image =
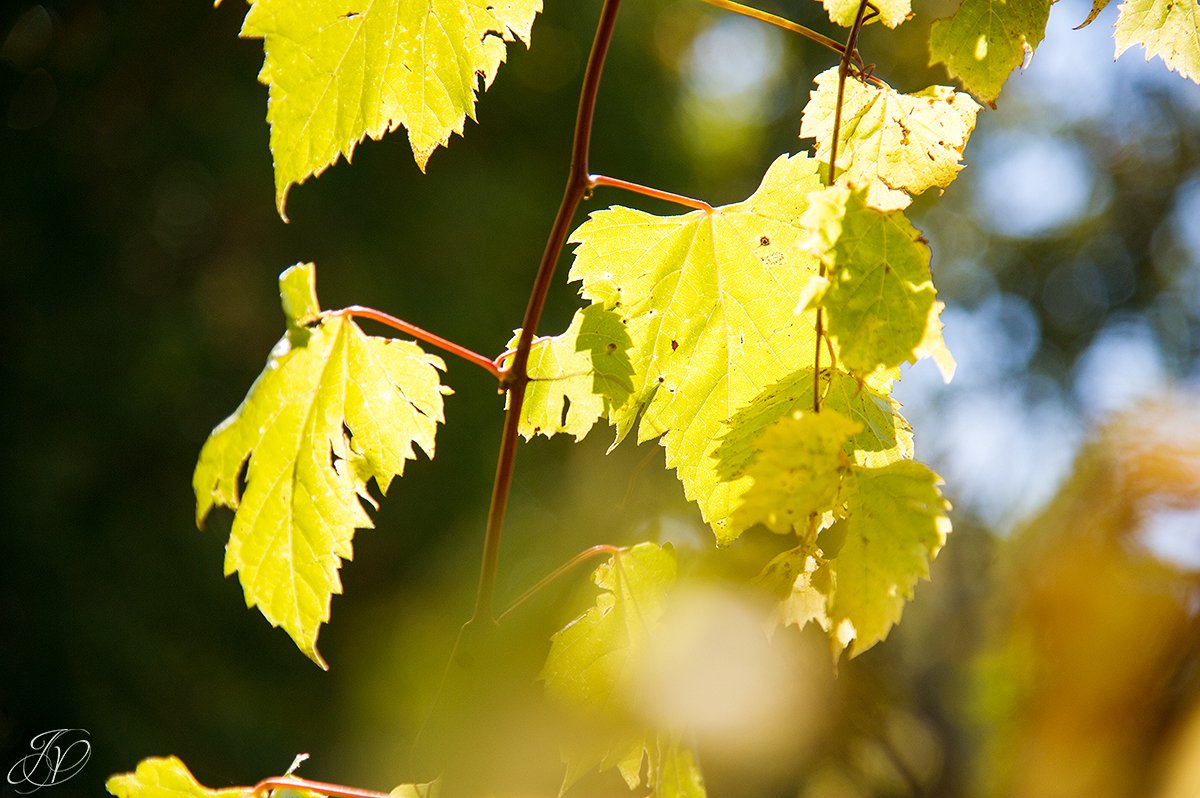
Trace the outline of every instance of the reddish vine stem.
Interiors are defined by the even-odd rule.
[[[828,176],[828,185],[834,185],[844,97],[845,83],[848,77],[851,65],[857,56],[857,40],[862,27],[866,19],[867,8],[875,9],[869,0],[861,0],[854,23],[850,31],[840,59],[838,87],[830,149]],[[818,305],[815,322],[816,336],[814,348],[813,413],[819,413],[821,404],[820,379],[821,346],[824,335],[823,308]],[[825,268],[822,263],[820,276],[824,276]]]
[[[590,175],[589,180],[590,188],[603,187],[612,187],[622,189],[645,196],[670,202],[687,207],[712,213],[714,209],[710,204],[705,201],[623,180],[600,175]]]
[[[331,313],[347,315],[352,317],[369,319],[383,324],[443,350],[481,367],[498,379],[502,379],[503,373],[496,362],[467,348],[382,311],[358,305],[354,305]]]
[[[601,543],[577,554],[565,563],[543,578],[517,598],[511,605],[495,618],[498,623],[548,586],[580,564],[595,557],[606,554],[612,556],[618,555],[620,551],[619,547]]]
[[[604,62],[613,36],[620,0],[604,0],[583,80],[573,137],[571,160],[564,194],[549,234],[521,325],[521,332],[511,365],[501,376],[501,386],[508,390],[508,405],[503,426],[495,478],[487,522],[477,598],[471,622],[492,621],[494,594],[503,524],[512,482],[520,421],[528,380],[527,365],[534,336],[551,286],[556,265],[565,245],[571,223],[580,203],[590,190],[588,160],[595,109]]]
[[[281,789],[301,789],[319,793],[334,798],[389,798],[390,794],[359,788],[305,779],[289,776],[267,778],[258,782],[251,790],[252,798],[261,798],[268,790]]]

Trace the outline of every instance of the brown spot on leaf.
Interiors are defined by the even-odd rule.
[[[759,242],[761,246],[769,246],[771,242],[768,236],[764,235],[760,237]]]

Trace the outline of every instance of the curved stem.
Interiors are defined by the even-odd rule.
[[[356,305],[330,312],[329,315],[339,314],[376,321],[455,355],[484,369],[498,379],[502,379],[503,373],[494,361],[467,348],[384,312],[363,306]]]
[[[710,213],[715,209],[705,201],[623,180],[600,175],[590,175],[589,180],[590,187],[612,187],[622,189],[645,196],[670,202]]]
[[[841,55],[845,53],[844,46],[840,43],[833,39],[785,18],[728,0],[700,0],[707,4],[770,24],[801,36],[825,47]]]
[[[496,617],[496,622],[500,623],[509,615],[546,587],[581,563],[600,555],[616,555],[621,551],[618,547],[601,543],[578,554],[543,578],[526,591],[507,608]]]
[[[304,790],[315,792],[334,798],[389,798],[390,794],[364,789],[288,776],[264,778],[252,788],[251,795],[257,798],[269,790],[281,789]]]
[[[851,65],[857,56],[857,40],[862,27],[867,19],[866,14],[869,7],[876,15],[878,11],[869,0],[861,0],[854,23],[850,31],[840,59],[837,97],[830,148],[828,182],[830,186],[834,185],[844,97],[845,83],[848,77]],[[823,308],[817,307],[815,322],[816,334],[814,354],[813,411],[819,414],[821,405],[820,386],[820,370],[822,338],[824,337]],[[821,276],[825,275],[825,268],[822,263]]]
[[[511,365],[501,376],[501,385],[508,390],[508,400],[486,529],[479,585],[472,622],[491,621],[501,537],[514,468],[520,418],[529,379],[527,369],[530,350],[552,281],[556,265],[565,245],[571,223],[579,205],[590,189],[588,163],[591,135],[600,80],[605,59],[613,36],[620,0],[604,0],[582,85],[573,138],[571,162],[564,194],[548,237],[521,325],[521,332]]]
[[[845,84],[852,63],[857,55],[857,42],[860,31],[866,20],[865,14],[868,8],[876,10],[869,0],[861,0],[854,23],[849,33],[839,64],[839,77],[837,97],[831,141],[830,158],[828,180],[829,185],[834,185],[835,169],[841,126]]]

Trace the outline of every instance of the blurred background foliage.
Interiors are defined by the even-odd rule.
[[[323,305],[372,304],[484,352],[499,352],[518,319],[565,177],[576,93],[599,2],[548,0],[529,52],[516,45],[472,125],[420,175],[399,132],[291,193],[288,226],[275,216],[259,42],[236,39],[244,6],[175,2],[11,2],[0,13],[0,352],[4,531],[0,536],[0,766],[6,771],[41,730],[87,728],[95,751],[85,772],[47,795],[98,795],[104,777],[150,755],[179,754],[207,785],[243,784],[282,771],[300,750],[313,754],[307,776],[384,789],[416,775],[408,751],[442,739],[504,796],[557,793],[556,732],[534,679],[550,633],[592,601],[584,567],[513,614],[500,654],[450,667],[438,720],[416,741],[472,598],[503,402],[486,376],[457,361],[436,461],[412,466],[357,544],[321,647],[334,669],[323,674],[243,604],[237,582],[220,578],[227,517],[195,532],[189,474],[203,438],[238,403],[282,329],[275,276],[294,261],[316,261]],[[780,541],[762,532],[718,553],[655,447],[626,445],[606,456],[602,431],[581,445],[541,440],[522,449],[502,564],[502,604],[587,545],[669,539],[699,585],[681,657],[710,665],[678,677],[694,690],[666,709],[693,722],[712,796],[1194,796],[1200,793],[1200,288],[1200,88],[1131,52],[1112,64],[1112,8],[1079,33],[1087,3],[1065,0],[1054,7],[1046,43],[979,123],[962,177],[941,198],[921,197],[912,215],[931,241],[949,341],[961,368],[949,387],[923,364],[898,389],[917,434],[918,455],[945,476],[957,530],[890,640],[834,672],[815,634],[780,631],[765,655],[716,657],[746,635],[747,601],[726,585],[753,573]],[[833,63],[831,54],[778,31],[688,0],[627,2],[600,96],[593,169],[719,203],[744,199],[777,154],[807,146],[794,138],[812,76]],[[927,65],[927,28],[954,0],[930,0],[899,30],[868,29],[860,47],[882,77],[909,92],[947,78]],[[760,6],[828,31],[820,6],[809,0],[762,0]],[[563,329],[578,303],[564,276],[551,299],[543,331]],[[588,209],[619,201],[662,212],[670,208],[601,190]],[[582,783],[579,794],[622,794],[613,774]]]

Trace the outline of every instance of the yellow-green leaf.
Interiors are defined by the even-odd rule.
[[[848,645],[854,657],[883,640],[897,622],[919,579],[929,577],[929,564],[943,546],[951,527],[947,512],[950,506],[939,493],[940,478],[921,463],[905,460],[877,468],[853,467],[844,471],[840,494],[839,520],[818,536],[815,547],[808,543],[775,557],[756,581],[773,593],[783,586],[786,592],[777,609],[778,622],[802,627],[812,621],[828,634],[835,659]]]
[[[811,282],[818,279],[818,262],[799,247],[805,230],[800,221],[809,193],[820,186],[816,162],[804,155],[779,158],[768,171],[759,189],[743,203],[666,218],[618,206],[594,214],[571,238],[578,245],[570,278],[582,281],[582,295],[621,317],[631,339],[632,391],[628,401],[611,415],[620,439],[637,423],[639,442],[662,436],[668,467],[676,468],[689,498],[696,501],[720,540],[725,540],[734,498],[720,482],[711,456],[724,423],[768,387],[811,361],[815,339],[815,313],[806,310]]]
[[[729,521],[718,535],[718,542],[729,543],[760,518],[751,519],[744,511],[737,511],[754,483],[754,477],[746,473],[763,451],[762,436],[765,430],[777,421],[812,409],[813,373],[811,368],[798,371],[765,390],[744,409],[732,416],[722,427],[709,464],[734,508]],[[913,457],[913,438],[911,428],[899,412],[899,405],[887,395],[841,371],[832,373],[824,371],[822,381],[822,412],[832,411],[850,420],[856,430],[850,434],[842,449],[851,461],[860,465],[882,465]]]
[[[618,767],[631,788],[640,784],[640,773],[647,746],[646,734],[622,727],[635,697],[634,673],[647,651],[676,575],[676,562],[672,549],[646,542],[618,552],[593,573],[593,581],[601,590],[593,606],[552,637],[550,651],[541,675],[550,696],[575,709],[581,709],[616,727],[611,738],[589,740],[585,750],[577,747],[566,749],[567,772],[564,790],[578,778],[594,770]]]
[[[819,413],[796,411],[768,425],[757,438],[758,455],[744,471],[751,483],[734,515],[734,523],[743,529],[759,522],[779,534],[804,530],[810,516],[833,509],[843,473],[851,463],[844,450],[845,444],[862,426],[831,409],[824,409]]]
[[[643,652],[663,612],[666,597],[675,580],[676,564],[673,550],[650,543],[642,543],[614,554],[593,573],[592,580],[601,590],[593,606],[552,637],[550,652],[541,675],[548,694],[572,706],[603,711],[624,700],[622,691],[628,688],[629,664]]]
[[[853,77],[846,79],[838,139],[837,166],[839,185],[848,185],[866,190],[868,204],[884,210],[902,209],[911,202],[909,195],[919,194],[933,187],[947,187],[962,168],[961,157],[981,107],[969,97],[944,86],[932,86],[914,94],[902,94],[885,85],[881,87]],[[815,138],[817,158],[827,164],[831,154],[838,93],[838,67],[830,68],[815,78],[816,87],[803,113],[800,136]]]
[[[827,314],[827,331],[837,344],[840,364],[863,376],[880,368],[889,369],[932,353],[948,381],[953,372],[953,362],[941,339],[940,308],[931,279],[929,246],[901,211],[883,212],[867,206],[862,196],[833,186],[814,195],[804,221],[815,231],[809,240],[810,250],[827,264],[831,283],[820,301]]]
[[[527,43],[542,0],[316,0],[253,0],[240,35],[264,40],[265,61],[259,77],[271,89],[268,108],[278,207],[283,216],[288,189],[334,164],[341,155],[350,160],[357,144],[367,136],[377,139],[401,125],[407,128],[415,159],[422,170],[435,148],[446,145],[452,133],[462,134],[466,117],[473,118],[478,86],[489,87],[506,55],[506,42],[519,38]]]
[[[105,784],[108,793],[119,798],[243,798],[250,795],[250,788],[240,787],[213,790],[200,785],[181,760],[173,756],[162,758],[147,758],[138,763],[135,772],[112,775]]]
[[[1195,0],[1124,0],[1120,7],[1114,33],[1117,57],[1134,45],[1144,46],[1146,61],[1159,56],[1169,69],[1194,82],[1200,83],[1200,3]]]
[[[878,469],[853,468],[842,490],[845,500],[844,541],[832,561],[835,583],[827,613],[836,633],[854,638],[849,651],[853,657],[884,639],[894,624],[899,622],[905,603],[912,598],[917,580],[929,576],[929,563],[941,549],[950,530],[949,505],[939,492],[940,478],[923,464],[904,460]]]
[[[382,493],[415,455],[414,444],[432,458],[437,424],[444,420],[442,396],[450,391],[440,384],[441,359],[425,353],[413,342],[367,336],[346,316],[333,313],[306,327],[295,309],[316,309],[313,266],[295,265],[280,277],[289,332],[273,349],[266,367],[239,408],[215,429],[202,450],[192,481],[197,501],[197,523],[201,526],[214,504],[236,510],[226,554],[225,572],[239,574],[248,606],[257,606],[272,625],[281,626],[310,658],[325,667],[315,647],[320,624],[328,620],[331,596],[342,591],[338,571],[342,559],[351,559],[353,530],[373,526],[362,503],[374,504],[366,484],[373,479]],[[245,494],[240,489],[244,469]]]
[[[597,305],[591,305],[577,312],[567,330],[558,336],[536,340],[531,348],[527,370],[530,378],[523,403],[519,427],[520,434],[528,440],[539,434],[550,437],[558,433],[572,434],[577,441],[582,440],[599,418],[606,417],[625,402],[632,390],[632,369],[629,359],[629,337],[618,315]],[[518,335],[508,345],[515,348]]]
[[[930,35],[931,64],[944,63],[952,76],[958,78],[966,89],[982,101],[993,106],[1005,82],[1014,69],[1021,66],[1043,39],[1052,0],[964,0],[954,16],[934,21]]]
[[[911,0],[876,0],[873,4],[878,11],[878,17],[873,18],[881,22],[889,28],[894,28],[912,16]],[[859,0],[822,0],[831,21],[844,27],[850,27],[854,24],[860,4]]]

